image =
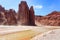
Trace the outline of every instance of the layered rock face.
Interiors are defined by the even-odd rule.
[[[29,9],[27,4],[26,1],[21,1],[21,4],[19,4],[18,16],[18,21],[19,23],[18,24],[24,25],[28,25],[29,23]]]
[[[0,25],[13,25],[17,24],[17,20],[15,16],[16,14],[14,10],[13,9],[7,10],[5,10],[0,4]]]
[[[0,25],[6,24],[4,23],[7,21],[5,17],[4,12],[0,12]]]
[[[10,25],[14,25],[17,24],[17,20],[15,16],[16,14],[14,10],[13,9],[9,9],[11,10],[5,11],[5,17],[7,20],[8,21],[4,24]]]
[[[29,21],[31,25],[35,25],[35,18],[33,6],[31,6],[29,12]]]
[[[54,11],[53,12],[45,16],[58,16],[59,15],[60,17],[60,12]]]
[[[3,8],[0,4],[0,25],[2,25],[7,21],[4,14],[5,11],[4,6]]]
[[[0,12],[4,12],[5,11],[4,6],[3,8],[0,4]]]
[[[34,11],[32,6],[30,9],[30,11],[28,6],[26,2],[27,1],[21,1],[21,3],[19,4],[18,17],[18,24],[25,25],[35,25],[35,22],[34,19],[35,21],[34,17],[35,19],[34,15]]]
[[[37,18],[36,20],[39,24],[44,25],[55,26],[60,26],[60,12],[54,11],[53,12],[47,15],[48,16],[43,16],[38,18],[39,17],[35,17]]]

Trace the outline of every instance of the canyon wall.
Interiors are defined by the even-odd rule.
[[[49,26],[60,26],[60,12],[54,11],[53,12],[45,16],[35,16],[35,20],[37,23],[38,24]]]

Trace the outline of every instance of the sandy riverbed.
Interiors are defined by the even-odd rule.
[[[55,29],[59,29],[59,27],[55,28],[57,27],[53,28],[55,27],[52,28],[48,27],[50,28],[45,27],[41,27],[29,26],[0,26],[0,40],[29,40],[40,34],[40,35],[44,33]]]

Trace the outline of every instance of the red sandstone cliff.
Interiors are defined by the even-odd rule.
[[[16,14],[14,10],[12,9],[8,10],[4,10],[6,9],[0,5],[0,24],[4,25],[2,24],[7,25],[16,25],[17,24],[17,20],[15,16],[16,16]]]
[[[18,14],[18,24],[23,25],[28,25],[29,23],[29,8],[26,2],[27,1],[21,1],[20,5],[19,3]]]
[[[31,6],[29,12],[29,21],[31,25],[35,25],[35,18],[33,6]]]
[[[27,1],[21,1],[20,5],[19,3],[18,15],[18,24],[23,25],[35,25],[35,18],[34,11],[33,7],[30,8],[30,10],[26,2]]]
[[[37,20],[35,21],[42,25],[46,25],[53,26],[60,26],[60,12],[54,11],[53,12],[49,14],[46,16],[38,17],[34,17],[38,19],[34,19]]]
[[[6,24],[9,25],[16,25],[17,24],[17,20],[15,16],[16,16],[16,14],[14,10],[13,9],[9,9],[11,10],[5,11],[4,15],[5,13],[5,17],[7,20]]]
[[[5,8],[0,5],[0,12],[4,12],[5,10]]]
[[[14,12],[16,11],[12,9],[8,10],[4,10],[6,9],[0,5],[0,24],[4,23],[2,24],[6,25],[17,25],[15,24],[24,25],[35,25],[35,19],[34,10],[32,6],[29,10],[29,8],[26,1],[21,1],[20,5],[19,3],[18,13]]]

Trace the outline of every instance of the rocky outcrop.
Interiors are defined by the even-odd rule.
[[[51,13],[45,16],[35,16],[34,14],[34,10],[32,5],[30,8],[29,10],[29,8],[26,2],[27,1],[21,1],[21,3],[19,5],[18,12],[16,14],[15,10],[11,9],[9,10],[5,10],[5,8],[0,5],[0,25],[4,24],[5,25],[15,25],[19,24],[20,25],[35,25],[36,24],[43,25],[56,26],[60,26],[60,12],[54,11]]]
[[[35,17],[33,7],[30,8],[30,10],[26,2],[27,1],[21,1],[20,5],[19,3],[18,13],[14,12],[16,11],[12,9],[8,10],[4,10],[6,9],[0,5],[0,24],[9,25],[17,25],[15,24],[24,25],[35,25]]]
[[[5,8],[0,5],[0,25],[2,25],[7,21],[5,17],[5,13],[4,15],[5,11]]]
[[[26,2],[27,1],[21,1],[21,3],[19,4],[18,17],[18,24],[25,25],[34,25],[35,24],[34,20],[35,20],[33,7],[30,8],[30,11],[28,6]]]
[[[5,8],[0,5],[0,12],[4,12],[5,10]]]
[[[39,17],[38,19],[38,16],[36,21],[40,24],[43,25],[55,26],[60,26],[60,12],[54,11],[53,12],[47,15],[48,16]]]
[[[8,22],[7,21],[5,17],[4,12],[0,12],[0,25],[4,25],[6,23],[4,22]]]
[[[6,9],[0,5],[0,24],[9,25],[17,24],[17,21],[15,16],[16,14],[14,10],[12,9],[8,10],[4,10]]]
[[[19,5],[18,16],[18,24],[23,25],[28,25],[29,23],[29,9],[27,4],[26,1],[21,1],[21,3]]]
[[[56,16],[60,15],[60,12],[54,11],[49,14],[45,16]]]
[[[5,11],[5,17],[7,20],[8,21],[4,24],[10,25],[14,25],[17,24],[17,20],[15,16],[15,11],[13,9],[9,9],[11,10]]]
[[[29,11],[29,19],[30,25],[35,25],[35,18],[33,6],[32,5]]]

